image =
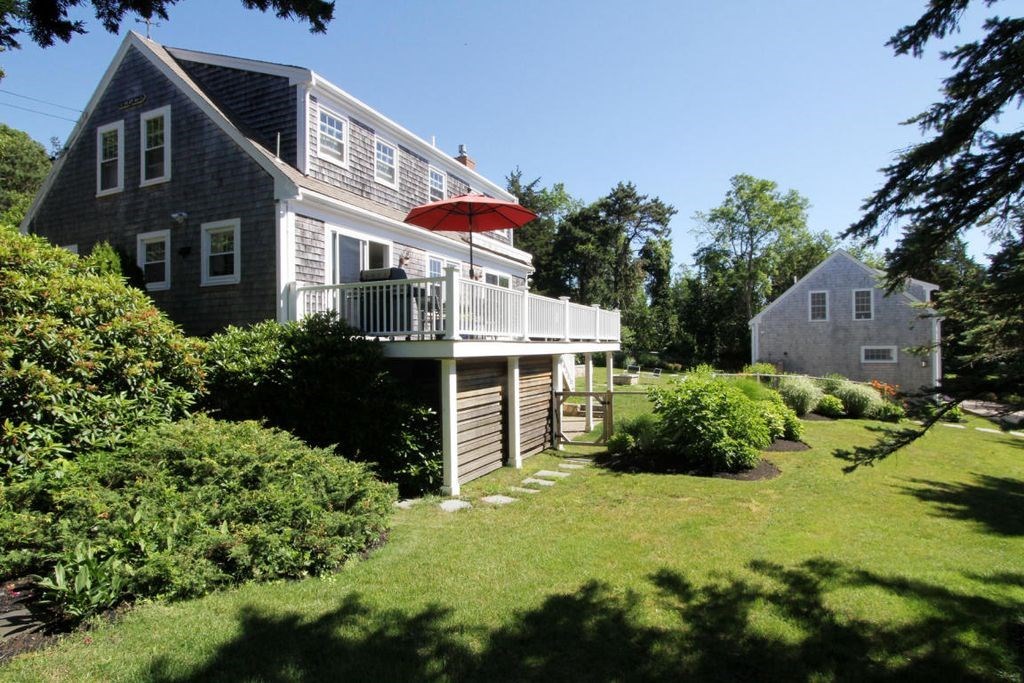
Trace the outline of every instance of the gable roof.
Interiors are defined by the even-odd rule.
[[[425,230],[403,223],[404,212],[372,202],[352,193],[306,175],[277,157],[228,116],[187,73],[172,53],[181,54],[183,60],[198,56],[220,62],[225,66],[303,79],[305,74],[315,77],[313,72],[303,68],[165,47],[131,30],[122,43],[89,100],[65,145],[68,149],[77,142],[100,99],[131,48],[135,49],[163,74],[244,151],[275,180],[275,199],[298,198],[306,190],[381,216],[386,220],[402,223],[407,228],[414,231]],[[64,165],[67,154],[62,154],[56,160],[29,208],[19,228],[26,232],[39,207]],[[504,249],[497,245],[493,249],[484,244],[476,244],[475,248],[528,264],[533,260],[528,253],[510,246]],[[497,186],[451,158],[451,163],[459,166],[458,171],[477,177],[491,186]],[[461,235],[444,235],[450,240],[465,242]],[[416,136],[394,123],[407,136]],[[384,117],[351,98],[380,118]]]
[[[837,249],[826,258],[748,321],[748,325],[758,322],[765,314],[771,310],[780,302],[787,297],[806,280],[830,263],[839,259],[847,259],[858,266],[874,278],[881,279],[887,275],[884,271],[872,267],[859,260],[843,249]],[[913,304],[927,303],[916,298],[904,290],[898,293]],[[914,279],[908,281],[924,286],[925,290],[932,289],[940,289],[937,285]]]

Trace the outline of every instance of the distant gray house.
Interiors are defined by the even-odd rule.
[[[843,250],[837,250],[784,293],[750,320],[752,362],[771,362],[783,371],[821,376],[834,372],[858,381],[877,380],[899,385],[904,392],[937,386],[941,379],[940,320],[927,304],[939,286],[910,278],[903,290],[890,295],[879,285],[886,274],[861,262]],[[908,348],[932,346],[925,356],[909,353]]]
[[[433,232],[402,222],[411,207],[472,192],[514,202],[505,188],[479,173],[463,148],[454,158],[307,68],[163,46],[132,31],[120,45],[21,227],[82,255],[103,239],[134,258],[154,302],[190,333],[201,334],[270,319],[286,323],[316,312],[333,312],[370,337],[380,338],[397,374],[433,392],[439,408],[446,490],[457,495],[462,484],[560,442],[559,412],[553,408],[553,392],[563,387],[563,356],[584,355],[589,387],[593,383],[593,353],[605,353],[609,369],[620,339],[620,313],[529,293],[532,255],[515,247],[511,231],[482,233],[475,237],[476,278],[468,278],[470,249],[466,234]]]

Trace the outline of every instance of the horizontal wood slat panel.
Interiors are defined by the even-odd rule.
[[[543,450],[551,445],[552,363],[552,357],[520,358],[520,437],[522,456],[527,457]]]
[[[506,402],[507,360],[458,361],[457,368],[457,435],[459,455],[458,477],[460,482],[467,482],[500,468],[505,460],[506,442]]]

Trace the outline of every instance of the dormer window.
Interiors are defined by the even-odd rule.
[[[170,159],[170,105],[141,114],[140,121],[141,155],[141,186],[169,181],[171,176]]]
[[[97,133],[97,197],[123,191],[124,171],[124,121],[118,121],[98,128]]]
[[[429,201],[440,201],[447,198],[447,174],[433,167],[429,167],[428,173],[429,191]]]
[[[380,139],[376,139],[375,144],[375,167],[374,174],[377,181],[397,189],[398,183],[397,166],[398,152],[395,146]]]
[[[347,140],[348,128],[346,120],[330,112],[320,109],[319,146],[320,155],[343,165],[347,164]]]

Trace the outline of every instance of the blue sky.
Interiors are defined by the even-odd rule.
[[[937,44],[921,59],[894,56],[884,43],[897,28],[918,18],[925,0],[865,0],[857,3],[804,0],[696,2],[522,1],[514,3],[445,0],[382,2],[339,0],[327,35],[310,35],[305,26],[243,9],[239,0],[184,0],[152,37],[168,45],[308,66],[406,127],[453,153],[464,142],[482,173],[500,183],[515,166],[546,184],[561,180],[574,195],[590,202],[620,181],[632,180],[644,194],[657,195],[680,211],[672,222],[675,263],[688,263],[697,241],[693,213],[720,204],[731,176],[742,172],[775,180],[783,190],[794,188],[811,200],[811,229],[839,232],[857,218],[859,205],[883,180],[878,171],[898,150],[921,139],[916,127],[898,125],[936,100],[948,66],[939,61]],[[120,36],[109,35],[92,19],[89,33],[43,51],[25,39],[22,50],[0,55],[0,65],[7,73],[0,89],[75,108],[83,108],[127,29],[145,29],[128,19]],[[0,92],[0,120],[46,143],[52,135],[65,140],[74,123],[5,106],[27,107],[74,119],[75,113]],[[982,19],[1002,9],[998,4],[989,11],[977,7],[947,46],[977,37]],[[972,234],[971,253],[983,255],[988,241]]]

